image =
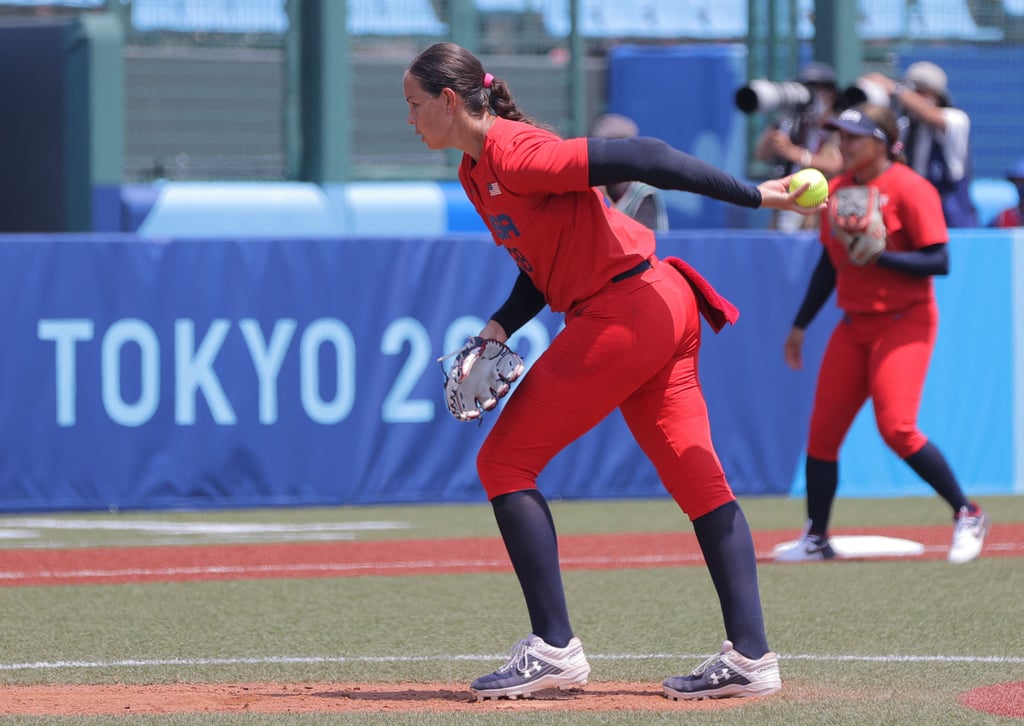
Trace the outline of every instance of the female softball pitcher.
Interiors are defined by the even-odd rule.
[[[536,487],[536,477],[552,457],[619,407],[638,443],[655,466],[666,489],[691,520],[719,597],[727,639],[724,648],[689,675],[666,679],[663,693],[673,699],[765,695],[781,689],[777,658],[767,647],[751,533],[712,446],[707,412],[698,381],[699,309],[717,329],[735,319],[736,310],[683,261],[656,258],[654,232],[613,208],[593,187],[629,180],[644,181],[658,187],[692,191],[739,205],[816,212],[797,205],[784,177],[752,187],[655,139],[563,139],[540,127],[518,109],[505,82],[486,73],[479,59],[460,46],[439,42],[414,58],[402,78],[409,122],[429,149],[461,149],[460,182],[498,244],[506,249],[521,271],[508,299],[483,328],[479,337],[504,341],[545,306],[565,314],[566,325],[517,386],[478,453],[477,468],[526,601],[532,633],[512,647],[506,664],[470,684],[477,699],[522,697],[543,689],[585,685],[591,669],[570,623],[559,565],[556,532],[547,502]],[[671,612],[664,622],[682,622]]]
[[[879,431],[885,443],[950,505],[954,518],[954,533],[947,559],[953,563],[965,563],[979,556],[988,528],[988,518],[977,504],[968,501],[941,452],[917,427],[917,416],[926,375],[937,332],[938,314],[931,276],[948,274],[948,234],[939,197],[933,185],[902,163],[897,121],[889,109],[868,104],[845,111],[827,125],[839,131],[843,173],[830,182],[831,208],[822,218],[820,237],[824,248],[783,349],[786,362],[795,369],[800,369],[805,329],[835,289],[843,317],[831,335],[820,367],[812,413],[805,465],[808,523],[797,545],[777,555],[779,561],[809,561],[835,558],[828,536],[828,524],[838,485],[838,457],[840,446],[861,406],[871,397]],[[881,216],[876,230],[880,244],[866,256],[849,246],[854,238],[843,232],[848,215],[835,213],[848,189],[861,190],[876,201]]]

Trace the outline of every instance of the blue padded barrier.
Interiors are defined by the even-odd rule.
[[[487,232],[486,228],[458,182],[355,182],[320,186],[299,182],[175,182],[124,185],[121,189],[121,231],[137,233],[144,237],[280,236],[364,236],[436,235],[452,232]]]
[[[367,236],[424,235],[444,234],[447,230],[447,197],[436,182],[368,182],[331,185],[325,189],[333,206],[341,211],[341,218],[345,221],[341,231],[346,234]]]
[[[485,500],[475,476],[473,455],[494,418],[479,426],[454,423],[443,406],[437,357],[455,348],[502,302],[517,273],[506,255],[484,234],[394,238],[286,237],[145,239],[136,235],[0,236],[0,338],[6,343],[0,365],[0,428],[6,433],[0,465],[0,510],[274,506]],[[716,336],[706,330],[700,368],[718,451],[736,491],[745,495],[799,493],[798,473],[818,360],[837,313],[830,305],[808,332],[805,371],[793,372],[782,363],[782,343],[821,247],[810,233],[724,232],[665,233],[658,251],[688,259],[741,308],[739,323]],[[1024,291],[1024,231],[981,230],[953,234],[953,275],[937,283],[944,320],[922,410],[921,427],[941,445],[971,494],[1024,492]],[[595,498],[665,496],[651,468],[631,439],[620,416],[614,415],[556,457],[539,485],[552,497]],[[926,493],[868,430],[855,429],[844,449],[842,495]],[[561,317],[545,311],[515,336],[512,343],[531,362],[560,330]]]
[[[260,236],[329,235],[339,233],[329,200],[321,188],[313,183],[235,182],[169,182],[158,186],[158,193],[137,229],[139,235],[147,238],[231,236]],[[145,207],[149,202],[136,187],[122,200],[130,205],[132,201]]]

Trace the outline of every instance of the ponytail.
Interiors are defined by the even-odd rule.
[[[434,44],[423,51],[411,62],[407,70],[410,75],[417,79],[425,90],[435,96],[439,95],[444,88],[450,88],[462,98],[469,113],[478,117],[486,113],[510,120],[522,122],[537,126],[542,126],[518,109],[507,83],[503,80],[485,72],[481,61],[469,51],[455,43],[444,42]]]
[[[517,106],[510,91],[508,84],[502,79],[494,78],[488,93],[488,108],[490,112],[499,117],[509,120],[522,122],[537,126],[535,120],[523,113]]]

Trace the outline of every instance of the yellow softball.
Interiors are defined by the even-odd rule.
[[[806,207],[816,207],[828,198],[828,181],[822,172],[813,168],[806,168],[792,175],[789,187],[791,193],[795,191],[806,184],[810,184],[809,188],[796,199],[797,204]]]

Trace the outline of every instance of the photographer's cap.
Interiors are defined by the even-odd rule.
[[[823,85],[837,87],[837,81],[835,71],[829,64],[821,62],[812,62],[804,66],[796,77],[796,81],[809,85]]]
[[[871,118],[857,109],[852,108],[845,110],[838,116],[825,123],[824,128],[832,130],[838,130],[859,136],[871,136],[888,144],[889,140],[885,131]]]
[[[948,90],[948,81],[946,73],[936,64],[925,61],[919,61],[910,65],[907,69],[904,76],[905,81],[912,84],[916,87],[928,90],[938,95],[947,106],[951,101]]]

